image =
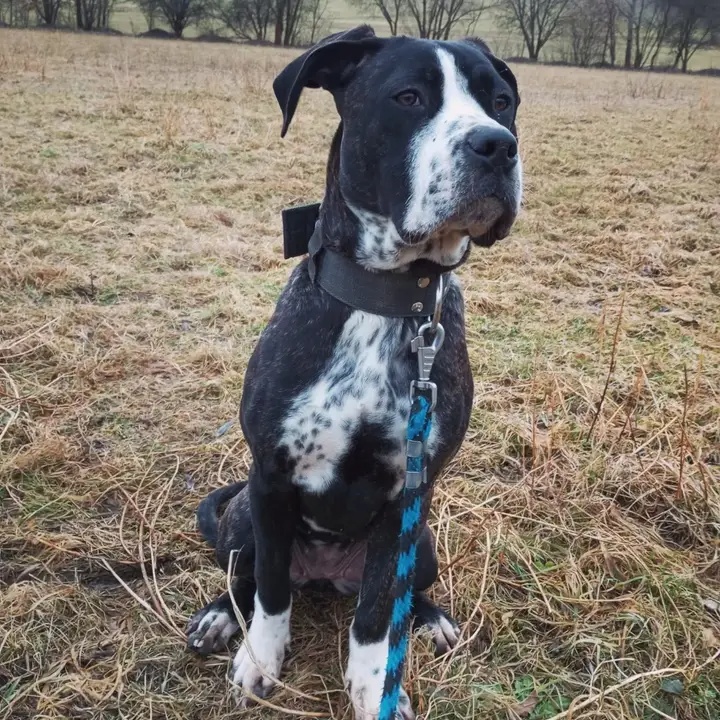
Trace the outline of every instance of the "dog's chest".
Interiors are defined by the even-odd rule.
[[[296,398],[284,420],[281,446],[287,447],[290,457],[294,462],[293,483],[311,493],[324,493],[334,481],[356,482],[366,476],[394,485],[402,476],[404,461],[404,439],[409,407],[409,388],[412,364],[409,348],[410,333],[401,320],[354,311],[346,321],[331,357],[319,378]]]

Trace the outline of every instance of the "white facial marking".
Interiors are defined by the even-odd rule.
[[[276,615],[269,615],[264,609],[256,592],[253,618],[246,638],[234,658],[232,682],[241,691],[248,691],[259,697],[264,697],[275,684],[275,680],[279,678],[286,649],[290,642],[290,623],[291,605],[283,612]],[[239,701],[244,705],[249,704],[249,698],[245,697]]]
[[[361,644],[355,639],[352,627],[350,632],[348,664],[345,679],[353,707],[355,720],[377,720],[383,691],[388,651],[388,636],[378,643]],[[398,711],[402,720],[411,720],[415,717],[407,693],[401,687],[398,705]]]
[[[451,53],[439,47],[436,51],[443,77],[443,96],[441,109],[414,139],[410,160],[411,193],[404,222],[404,231],[411,233],[424,234],[431,233],[437,226],[438,222],[452,215],[462,191],[463,174],[461,170],[464,165],[464,141],[470,130],[480,127],[497,128],[503,127],[487,114],[470,92],[465,78],[459,70]]]

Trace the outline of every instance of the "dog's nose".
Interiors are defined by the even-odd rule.
[[[480,127],[470,131],[465,142],[473,154],[487,160],[496,168],[511,168],[516,164],[518,152],[517,141],[511,132],[503,127],[499,126],[495,128]]]

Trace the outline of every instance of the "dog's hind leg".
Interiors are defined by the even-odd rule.
[[[221,568],[227,572],[229,566],[232,577],[230,591],[222,593],[219,597],[197,612],[190,619],[187,627],[188,649],[204,656],[226,649],[229,641],[240,628],[237,613],[241,614],[244,621],[249,622],[253,609],[253,599],[255,591],[254,569],[255,544],[247,497],[247,491],[244,487],[230,502],[219,524],[216,534],[216,557]]]
[[[415,580],[415,592],[413,598],[413,631],[428,631],[435,645],[436,655],[443,655],[455,646],[459,640],[460,632],[458,625],[452,617],[430,600],[424,592],[436,581],[438,573],[438,565],[435,551],[433,535],[427,524],[423,529],[418,542],[417,553],[417,562]]]

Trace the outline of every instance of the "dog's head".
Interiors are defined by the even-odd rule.
[[[332,93],[342,121],[331,150],[324,216],[337,232],[349,234],[344,222],[355,223],[353,255],[366,265],[379,268],[398,267],[423,256],[448,267],[464,259],[471,240],[486,247],[509,234],[521,201],[522,175],[515,125],[519,97],[515,78],[505,63],[493,56],[486,44],[476,39],[450,42],[423,40],[405,37],[377,38],[370,27],[363,26],[327,37],[291,63],[275,79],[274,90],[283,112],[282,136],[287,132],[303,88],[323,87]]]

